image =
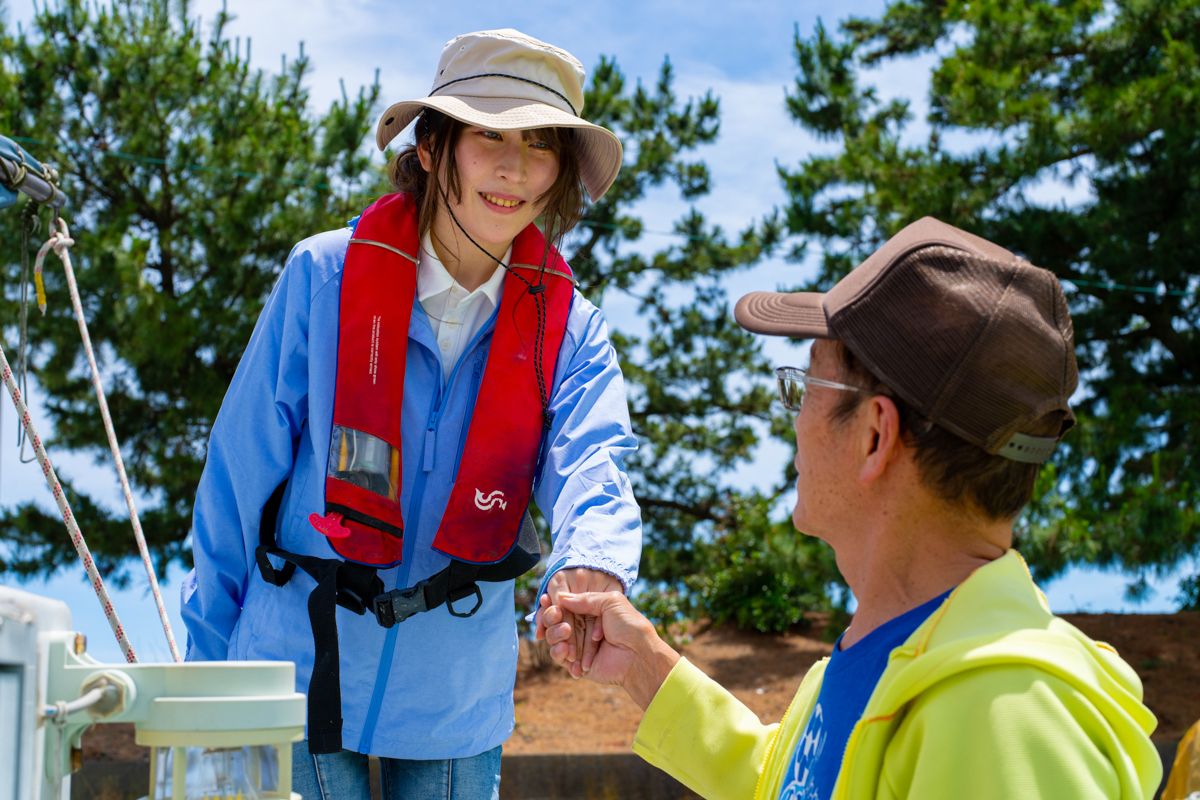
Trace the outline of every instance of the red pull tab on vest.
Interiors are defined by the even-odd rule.
[[[320,533],[330,539],[345,539],[351,535],[350,529],[342,524],[343,514],[335,512],[331,512],[322,516],[315,513],[310,514],[309,519],[311,525]]]

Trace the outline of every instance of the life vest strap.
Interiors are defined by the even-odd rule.
[[[310,594],[307,603],[314,644],[314,664],[308,691],[307,720],[309,751],[315,754],[341,751],[341,727],[340,660],[336,614],[339,605],[359,615],[375,605],[376,598],[381,596],[383,585],[374,568],[337,559],[327,559],[293,553],[263,544],[256,549],[256,559],[264,580],[277,586],[285,585],[298,566],[316,581],[316,586]],[[285,562],[283,568],[275,569],[268,556],[278,557]]]
[[[541,557],[531,517],[525,513],[519,538],[524,547],[517,547],[500,563],[484,565],[452,560],[448,567],[408,588],[385,591],[374,566],[295,553],[278,548],[275,532],[287,480],[276,488],[261,511],[260,543],[254,556],[264,581],[282,588],[299,567],[318,584],[309,595],[308,608],[315,649],[307,703],[307,738],[311,754],[340,752],[342,744],[341,731],[340,655],[335,611],[338,605],[360,616],[370,609],[381,626],[388,628],[417,614],[445,604],[452,617],[472,617],[483,604],[479,581],[499,582],[515,578],[533,568]],[[454,605],[473,595],[475,600],[470,610],[460,610]],[[281,568],[274,567],[272,556],[285,562]]]
[[[418,613],[424,612],[445,604],[452,615],[462,617],[472,616],[482,604],[482,595],[474,580],[469,579],[467,584],[451,588],[451,573],[455,571],[452,565],[408,588],[395,589],[377,596],[374,600],[372,608],[380,625],[388,629]],[[473,594],[477,600],[469,612],[459,612],[454,608],[453,603]]]
[[[336,618],[336,603],[339,573],[346,562],[326,562],[317,581],[317,585],[309,596],[307,605],[314,642],[314,663],[308,689],[307,718],[307,736],[309,749],[312,754],[335,753],[342,749],[342,727],[340,681],[340,656]]]
[[[532,569],[540,558],[540,552],[516,548],[509,556],[497,564],[480,565],[454,560],[444,569],[408,588],[395,589],[375,597],[371,607],[380,625],[388,629],[416,614],[445,605],[452,616],[466,618],[474,615],[482,604],[482,595],[477,582],[501,582],[516,578]],[[469,610],[461,610],[454,604],[473,596],[475,601]],[[532,531],[532,521],[526,513],[524,524]]]

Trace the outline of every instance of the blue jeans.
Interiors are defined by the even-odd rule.
[[[474,757],[442,760],[412,760],[380,758],[383,800],[499,800],[501,747],[497,747]],[[309,752],[306,740],[293,745],[293,791],[299,793],[304,800],[371,800],[368,756],[344,750],[338,753],[314,755]]]

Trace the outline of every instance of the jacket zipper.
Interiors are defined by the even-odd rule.
[[[417,535],[417,515],[413,512],[420,509],[428,473],[432,471],[437,429],[446,393],[444,385],[438,385],[435,390],[424,436],[420,469],[414,480],[412,496],[404,517],[405,523],[402,561],[398,568],[396,587],[408,586]],[[361,752],[370,752],[383,698],[390,676],[390,666],[394,660],[395,641],[398,635],[397,625],[388,629],[380,654],[373,690],[364,722],[360,748]],[[435,365],[440,369],[440,363]]]
[[[778,735],[772,739],[763,762],[763,769],[756,784],[754,795],[755,800],[764,800],[762,792],[765,790],[768,773],[767,767],[771,764],[775,751],[779,743],[780,736]],[[799,696],[798,694],[789,705],[780,719],[778,733],[783,734],[787,729],[785,724],[798,704]],[[811,699],[815,702],[816,698],[814,695]]]
[[[405,525],[402,561],[397,574],[397,586],[408,586],[417,531],[415,511],[421,508],[427,475],[433,470],[435,456],[437,428],[449,393],[449,388],[456,377],[463,360],[460,358],[443,384],[438,385],[435,390],[433,406],[430,412],[423,440],[421,468],[415,478],[411,500],[405,516]],[[373,691],[364,723],[361,739],[362,752],[370,752],[384,693],[390,678],[390,671],[383,667],[392,663],[398,629],[394,626],[387,631],[381,652]],[[469,344],[466,352],[471,352],[488,326],[486,321]],[[477,360],[478,372],[482,371],[481,361]],[[498,309],[493,311],[493,318]],[[440,361],[436,366],[440,369]]]
[[[478,392],[480,387],[484,358],[476,357],[474,362],[468,396],[471,400],[465,416],[456,455],[456,459],[452,476],[456,479],[460,468],[461,462],[474,413]]]
[[[867,720],[861,718],[852,729],[843,753],[842,762],[837,775],[831,796],[831,800],[847,797],[852,778],[846,769],[847,765],[853,764],[852,755],[856,749],[861,738],[860,734]]]

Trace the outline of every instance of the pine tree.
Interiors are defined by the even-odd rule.
[[[904,0],[891,4],[880,18],[851,18],[834,35],[820,25],[810,37],[795,36],[798,75],[788,97],[788,110],[800,126],[839,145],[835,154],[806,157],[796,167],[781,170],[790,199],[785,222],[801,246],[817,244],[824,253],[815,287],[827,287],[901,226],[927,213],[990,238],[1059,275],[1071,301],[1082,387],[1073,404],[1079,421],[1040,480],[1042,496],[1018,524],[1018,544],[1043,578],[1076,561],[1120,566],[1143,576],[1171,569],[1197,553],[1200,537],[1197,500],[1200,483],[1200,345],[1196,245],[1200,224],[1200,5],[1192,0],[973,2]],[[927,116],[916,133],[909,98],[885,100],[866,81],[865,69],[887,69],[915,56],[933,60]],[[1038,186],[1078,180],[1091,190],[1078,202],[1044,201]],[[1184,602],[1197,603],[1197,575]]]
[[[303,235],[343,224],[370,196],[380,178],[360,146],[378,98],[378,85],[344,96],[323,114],[313,114],[303,82],[311,67],[302,50],[275,77],[249,67],[249,47],[224,36],[230,16],[222,11],[208,27],[189,17],[188,5],[157,0],[99,5],[81,0],[58,0],[39,6],[29,31],[0,32],[0,129],[60,169],[76,246],[73,258],[90,331],[131,482],[152,499],[141,511],[144,531],[161,565],[184,554],[194,490],[199,477],[210,425],[269,289],[292,244]],[[89,452],[108,471],[110,458],[61,270],[51,258],[44,275],[51,303],[46,318],[30,317],[33,370],[54,424],[54,448]],[[0,517],[6,548],[0,570],[24,574],[47,572],[75,558],[60,520],[27,503]],[[68,487],[72,506],[99,564],[108,574],[123,575],[126,557],[136,552],[126,518],[112,516],[91,497]],[[6,344],[14,343],[20,273],[14,247],[5,249],[3,316]],[[7,243],[20,242],[21,215],[11,212],[0,219],[0,237]]]
[[[142,522],[160,563],[189,557],[184,544],[210,426],[263,301],[293,242],[310,233],[342,224],[385,187],[361,146],[377,111],[377,85],[344,97],[324,114],[313,114],[302,84],[310,65],[303,53],[275,77],[250,68],[247,47],[226,39],[227,15],[219,15],[207,32],[176,2],[145,0],[102,6],[77,0],[54,0],[39,10],[30,32],[0,33],[0,131],[38,143],[35,151],[61,168],[80,244],[75,257],[93,340],[105,359],[106,388],[134,485],[152,496]],[[732,272],[752,264],[779,241],[780,227],[772,216],[728,235],[686,204],[710,191],[708,168],[692,154],[719,135],[719,103],[715,97],[677,98],[668,61],[651,86],[630,85],[613,59],[602,59],[590,73],[586,116],[615,130],[625,143],[626,163],[615,185],[569,238],[564,249],[586,295],[598,304],[621,295],[636,302],[642,323],[612,331],[628,384],[632,420],[642,448],[627,466],[647,528],[642,571],[651,590],[642,599],[659,619],[701,613],[764,629],[795,623],[802,610],[789,595],[817,608],[835,574],[828,552],[798,537],[786,521],[771,522],[772,501],[784,485],[740,492],[729,481],[755,458],[760,439],[789,432],[788,420],[771,411],[770,373],[754,339],[733,323],[722,281]],[[36,371],[56,430],[55,447],[92,453],[107,470],[107,446],[92,411],[93,398],[67,304],[59,302],[33,329]],[[28,574],[49,571],[73,557],[59,521],[28,504],[0,516],[0,571]],[[71,500],[94,553],[110,574],[124,569],[133,550],[126,520],[111,517],[94,499],[75,491]],[[634,252],[644,228],[634,209],[649,189],[675,185],[685,209],[675,228],[674,243],[648,257]],[[6,343],[17,315],[18,264],[4,262]],[[15,214],[0,220],[5,242],[19,238]],[[50,296],[61,296],[60,276],[49,270]]]

